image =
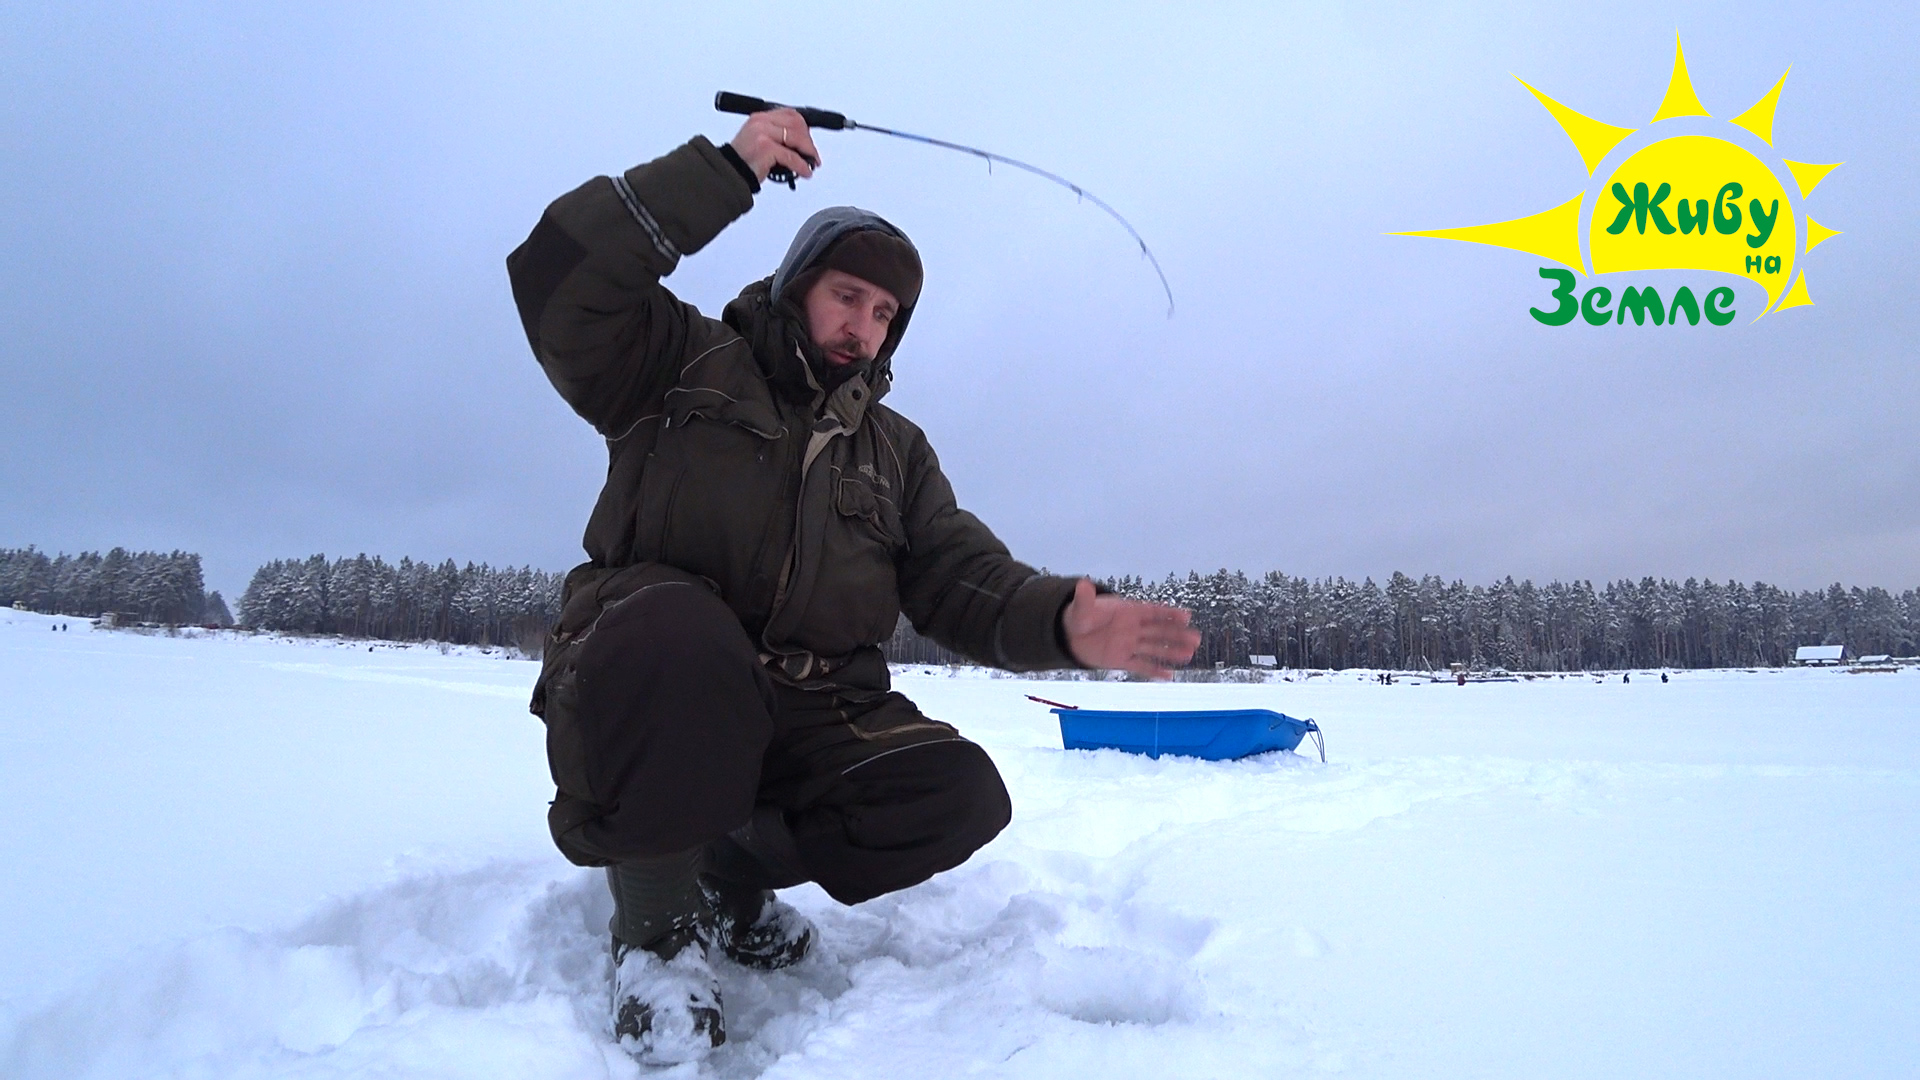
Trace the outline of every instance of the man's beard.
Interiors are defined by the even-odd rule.
[[[817,365],[813,374],[824,390],[831,392],[856,375],[864,373],[870,366],[871,357],[858,339],[848,338],[829,342],[816,347]],[[841,352],[854,358],[846,363],[835,363],[831,353]]]
[[[855,367],[872,358],[865,350],[863,344],[858,338],[849,337],[821,345],[822,354],[829,356],[829,365],[833,367]],[[831,356],[834,352],[851,357],[850,361],[844,365],[834,364]]]

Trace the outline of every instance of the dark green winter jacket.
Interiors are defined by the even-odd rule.
[[[731,606],[778,680],[803,687],[885,690],[886,668],[876,646],[890,636],[902,610],[918,631],[982,663],[1018,670],[1077,666],[1064,649],[1058,621],[1075,579],[1046,576],[1017,561],[983,523],[960,507],[921,429],[880,402],[890,385],[891,353],[912,312],[904,309],[868,370],[823,392],[806,361],[812,344],[792,296],[773,303],[770,278],[748,286],[717,321],[675,298],[659,281],[753,205],[747,177],[703,137],[615,178],[598,177],[555,201],[508,263],[515,298],[533,351],[557,391],[608,441],[610,471],[584,536],[589,561],[571,572],[557,642],[584,631],[604,607],[670,567],[707,580]],[[824,252],[832,236],[794,246]],[[783,283],[807,268],[783,267]]]

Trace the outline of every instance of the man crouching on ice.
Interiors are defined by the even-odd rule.
[[[1163,678],[1198,646],[1185,612],[1100,594],[1089,580],[1043,575],[1015,560],[987,527],[960,507],[921,430],[885,405],[892,358],[922,291],[921,259],[904,233],[877,215],[851,207],[826,208],[806,221],[774,275],[747,286],[716,321],[677,299],[659,281],[743,213],[776,164],[808,178],[820,156],[799,113],[785,109],[752,115],[726,147],[699,138],[621,176],[596,178],[556,200],[508,261],[513,293],[533,351],[557,391],[607,439],[610,472],[584,533],[589,561],[571,571],[531,706],[544,720],[556,794],[548,818],[556,845],[574,864],[606,867],[613,898],[613,1029],[623,1046],[649,1064],[696,1060],[724,1041],[722,1007],[709,953],[765,970],[797,963],[812,945],[813,927],[771,891],[812,881],[846,905],[914,885],[963,862],[1009,823],[1010,799],[988,754],[892,690],[881,649],[902,610],[920,632],[982,663],[1014,670],[1105,666]]]

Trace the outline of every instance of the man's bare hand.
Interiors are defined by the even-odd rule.
[[[1200,642],[1200,633],[1189,626],[1190,614],[1184,610],[1132,600],[1110,594],[1097,594],[1092,581],[1082,578],[1061,618],[1068,646],[1075,659],[1088,668],[1119,668],[1135,674],[1162,680],[1170,678],[1172,669],[1190,661]]]
[[[731,141],[731,145],[761,182],[775,165],[784,165],[799,177],[810,178],[821,159],[805,121],[796,110],[788,107],[751,114]]]

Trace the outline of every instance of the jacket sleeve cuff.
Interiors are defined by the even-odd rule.
[[[1067,650],[1061,625],[1061,613],[1072,598],[1078,578],[1034,575],[1017,588],[1003,610],[995,632],[997,659],[1002,667],[1018,671],[1076,668],[1082,667]]]
[[[671,267],[682,256],[697,252],[753,205],[753,192],[746,179],[710,141],[698,135],[686,144],[655,160],[638,166],[612,179],[616,191],[657,252]]]
[[[718,148],[720,153],[727,161],[747,182],[753,194],[758,195],[761,186],[751,167],[743,159],[731,144],[721,144]]]

